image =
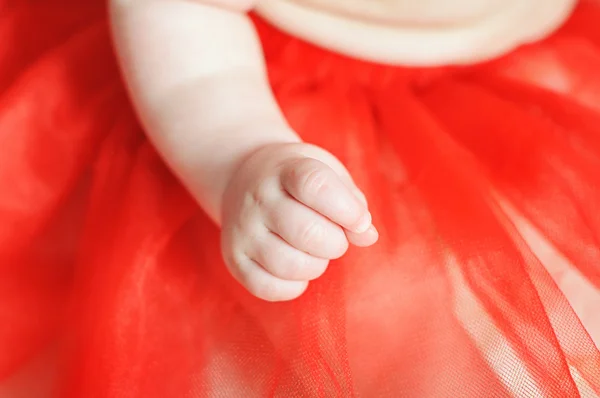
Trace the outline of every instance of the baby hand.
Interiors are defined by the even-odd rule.
[[[222,246],[226,263],[233,276],[253,294],[262,299],[272,301],[284,301],[299,297],[306,289],[309,282],[323,274],[330,260],[341,257],[347,250],[349,243],[359,246],[370,246],[378,240],[378,234],[372,223],[364,196],[354,184],[347,171],[337,159],[322,149],[306,144],[274,144],[263,148],[248,159],[234,175],[225,193],[223,203]]]

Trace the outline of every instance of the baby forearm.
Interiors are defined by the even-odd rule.
[[[223,76],[187,86],[166,96],[164,101],[145,117],[153,141],[171,167],[178,175],[206,211],[216,222],[220,222],[222,195],[233,174],[246,157],[267,144],[286,142],[296,142],[300,140],[287,126],[277,107],[271,99],[268,87],[263,81],[250,76],[235,73],[230,76]]]
[[[137,110],[149,136],[170,166],[183,181],[211,217],[219,221],[222,194],[233,172],[241,161],[256,149],[268,143],[298,141],[297,136],[287,127],[269,88],[259,42],[251,22],[243,13],[185,0],[128,0],[113,0],[113,29],[119,55],[126,79]]]

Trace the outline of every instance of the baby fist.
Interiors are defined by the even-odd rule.
[[[349,243],[359,246],[370,246],[378,240],[378,234],[372,224],[366,201],[341,163],[329,153],[319,148],[306,144],[274,144],[263,148],[250,157],[235,173],[225,193],[223,203],[222,248],[225,261],[232,275],[253,294],[259,298],[271,301],[283,301],[297,298],[306,290],[308,283],[325,273],[329,260],[341,257],[347,250]]]

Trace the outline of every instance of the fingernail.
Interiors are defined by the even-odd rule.
[[[373,224],[372,224],[364,234],[361,234],[366,237],[368,244],[365,244],[365,247],[370,246],[376,243],[379,239],[379,234],[377,230]]]
[[[367,231],[369,234],[376,235],[378,236],[379,234],[378,230],[376,228],[373,224],[371,224]]]
[[[375,237],[375,241],[379,240],[379,232],[372,223],[371,225],[367,231],[369,234]]]
[[[372,223],[372,217],[370,213],[366,212],[357,224],[354,231],[356,233],[363,233],[367,231],[371,225]]]

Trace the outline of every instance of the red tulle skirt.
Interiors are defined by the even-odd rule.
[[[600,147],[600,4],[585,1],[559,33],[492,63],[468,68],[407,69],[351,60],[301,42],[257,20],[265,50],[273,89],[292,126],[308,141],[330,150],[345,163],[369,198],[381,241],[371,249],[352,249],[294,302],[271,304],[252,297],[229,276],[220,258],[219,233],[163,164],[141,130],[121,82],[109,38],[105,6],[96,0],[0,0],[0,377],[0,396],[43,398],[354,397],[475,398],[498,397],[600,397]]]

